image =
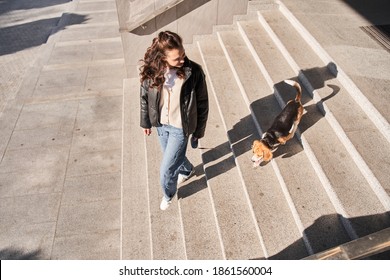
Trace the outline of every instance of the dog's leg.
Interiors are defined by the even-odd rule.
[[[290,130],[289,129],[289,134],[287,135],[288,136],[280,137],[277,139],[278,141],[281,145],[285,145],[287,142],[288,141],[292,138],[293,138],[294,135],[297,129],[299,122],[299,120],[296,120],[293,124]]]
[[[286,143],[289,139],[288,136],[289,138],[289,135],[285,137],[281,137],[277,139],[278,141],[281,145],[285,145]]]

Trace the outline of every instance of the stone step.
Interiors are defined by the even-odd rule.
[[[80,12],[88,11],[89,13],[92,11],[112,10],[116,11],[116,1],[108,0],[89,0],[87,1],[83,0],[79,0],[78,3],[77,7],[77,11]]]
[[[55,64],[87,63],[94,60],[123,59],[123,54],[122,45],[120,40],[105,40],[101,41],[73,41],[72,43],[62,44],[56,44],[47,63],[48,65]]]
[[[98,24],[93,24],[95,25],[90,24],[86,25],[80,22],[80,24],[67,26],[67,30],[62,30],[61,35],[61,42],[81,40],[87,40],[105,38],[114,38],[118,37],[118,22],[113,22]]]
[[[264,254],[258,228],[255,222],[254,218],[253,210],[251,206],[232,152],[227,132],[226,124],[221,117],[218,102],[213,95],[216,90],[216,86],[213,82],[214,79],[208,68],[207,59],[204,55],[210,56],[211,54],[207,52],[203,52],[203,44],[199,49],[203,60],[199,60],[199,56],[194,55],[194,60],[202,63],[208,79],[209,101],[210,110],[206,134],[201,140],[202,148],[202,157],[204,164],[208,188],[210,192],[218,224],[221,240],[224,250],[224,259],[248,259],[263,258]],[[201,42],[206,44],[211,40],[205,36],[206,40]],[[218,73],[220,76],[224,73]]]
[[[152,251],[152,259],[187,259],[186,255],[184,235],[179,207],[177,202],[175,200],[172,204],[166,211],[161,211],[159,207],[162,197],[162,193],[160,185],[159,173],[161,160],[161,151],[155,129],[153,135],[154,136],[145,138],[147,172],[147,183],[150,214],[150,223]],[[143,133],[139,129],[133,132]]]
[[[218,222],[218,218],[214,203],[212,199],[212,194],[208,180],[205,164],[203,160],[203,154],[208,152],[211,148],[203,139],[199,139],[199,149],[193,149],[189,147],[187,151],[187,156],[195,167],[195,177],[186,182],[179,188],[178,195],[180,200],[181,210],[183,214],[187,214],[189,216],[183,221],[184,227],[189,229],[186,234],[187,252],[188,259],[226,259],[226,253],[224,244],[221,237],[221,228]],[[200,64],[202,62],[199,50],[197,44],[191,44],[185,47],[186,52],[190,59]],[[206,133],[213,132],[214,128],[208,124],[206,129]],[[228,250],[230,246],[225,246]]]
[[[204,259],[211,260],[223,259],[224,255],[223,250],[223,245],[220,238],[218,224],[208,186],[200,151],[189,147],[187,153],[187,157],[195,168],[195,173],[193,177],[179,186],[178,192],[177,196],[184,234],[186,251],[187,260],[199,260]],[[200,140],[200,148],[202,148],[202,143]]]
[[[248,13],[260,11],[269,10],[274,10],[279,6],[272,0],[252,0],[248,2],[248,6],[247,11]]]
[[[139,84],[139,79],[125,79],[123,86],[123,121],[122,128],[123,132],[122,139],[122,184],[121,194],[122,198],[121,215],[122,219],[121,238],[122,240],[121,259],[152,259],[151,226],[150,205],[149,200],[148,179],[147,175],[149,171],[145,155],[146,147],[146,143],[139,125],[139,102],[132,102],[138,100]]]

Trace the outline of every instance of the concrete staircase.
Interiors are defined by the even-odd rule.
[[[390,226],[390,189],[389,176],[390,148],[389,125],[336,63],[287,9],[283,4],[277,1],[249,1],[247,16],[236,17],[232,25],[215,27],[213,34],[195,36],[193,44],[185,46],[189,58],[201,64],[206,73],[209,92],[210,112],[206,134],[200,141],[200,148],[196,150],[189,148],[188,156],[196,168],[196,175],[179,188],[177,199],[167,211],[159,211],[159,203],[162,197],[158,177],[161,154],[155,129],[150,137],[143,137],[139,125],[138,79],[127,79],[124,83],[124,94],[122,190],[122,259],[300,259],[381,230]],[[298,80],[304,88],[303,103],[306,111],[295,137],[277,151],[272,161],[257,168],[251,166],[251,145],[269,126],[286,102],[295,96],[295,90],[282,81],[286,79]]]

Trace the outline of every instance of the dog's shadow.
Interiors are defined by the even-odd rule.
[[[277,150],[273,152],[273,158],[277,158],[281,157],[284,158],[288,158],[293,156],[303,151],[303,148],[298,139],[293,138],[284,145],[280,145]],[[262,167],[268,165],[271,161],[265,162],[267,161],[263,161],[260,163],[260,167]]]
[[[277,150],[273,152],[273,158],[279,158],[277,157],[287,158],[291,157],[303,151],[303,147],[299,141],[299,140],[294,137],[294,138],[290,140],[284,145],[280,145]],[[262,167],[268,165],[271,161],[265,162],[267,161],[262,161],[259,166]]]
[[[300,133],[303,133],[318,122],[318,121],[326,115],[326,111],[323,104],[327,100],[335,96],[340,90],[338,86],[330,84],[326,85],[333,91],[319,101],[317,103],[305,106],[304,107],[306,113],[303,115],[299,128]]]

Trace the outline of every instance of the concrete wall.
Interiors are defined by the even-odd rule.
[[[151,44],[153,38],[162,30],[170,30],[181,35],[185,43],[191,43],[194,35],[211,34],[214,25],[229,24],[233,23],[233,15],[246,14],[248,0],[185,0],[155,17],[139,27],[128,32],[122,32],[122,39],[123,43],[128,77],[138,77],[137,66],[138,62],[143,56],[147,47]],[[116,0],[118,9],[118,14],[121,30],[127,29],[129,21],[129,16],[132,14],[131,9],[137,0]],[[143,5],[148,5],[143,2],[153,2],[156,0],[142,0]]]

